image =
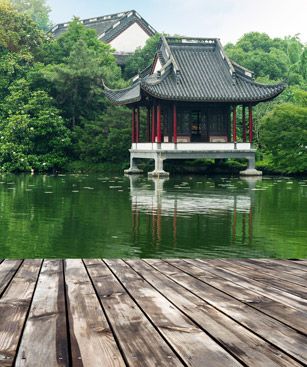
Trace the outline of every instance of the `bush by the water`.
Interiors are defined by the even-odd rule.
[[[280,172],[291,173],[300,173],[307,172],[307,92],[295,90],[291,101],[277,105],[263,117],[260,126],[260,139],[263,145],[263,150],[267,153],[270,165]]]

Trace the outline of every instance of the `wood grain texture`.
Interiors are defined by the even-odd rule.
[[[290,293],[299,297],[303,299],[307,299],[307,289],[303,283],[302,285],[292,282],[288,282],[290,275],[286,274],[280,275],[278,278],[275,273],[269,269],[263,268],[261,266],[256,268],[250,265],[243,261],[238,261],[234,262],[227,260],[222,260],[221,263],[223,263],[225,268],[230,270],[235,273],[245,276],[254,281],[266,284]],[[280,281],[281,278],[284,281]]]
[[[154,259],[147,262],[149,262],[162,272],[166,274],[188,290],[192,291],[196,295],[207,303],[236,321],[243,326],[242,330],[239,328],[237,339],[242,340],[243,350],[245,344],[246,348],[250,348],[250,352],[247,352],[248,356],[253,356],[252,361],[248,361],[248,365],[277,365],[293,366],[294,361],[285,355],[279,355],[279,350],[287,350],[293,357],[302,361],[307,361],[307,356],[306,337],[286,326],[256,311],[227,295],[193,277],[183,272],[193,267],[179,260],[172,261],[183,270],[175,268],[169,264],[162,262],[157,263]],[[238,330],[238,326],[226,320],[224,322],[222,317],[217,318],[217,313],[213,313],[213,320],[221,320],[220,324],[225,325],[229,324],[228,333],[234,330]],[[266,343],[261,339],[253,335],[255,333],[271,343]],[[277,347],[272,349],[271,342]],[[293,346],[295,340],[298,344]],[[244,327],[250,330],[247,334],[247,331]],[[240,342],[234,342],[235,346]],[[259,355],[256,358],[257,351]],[[217,335],[216,331],[213,335]],[[290,334],[283,334],[286,332]]]
[[[143,311],[150,319],[164,337],[171,345],[176,352],[187,365],[201,367],[205,365],[209,367],[242,366],[237,361],[218,344],[153,287],[143,279],[129,266],[121,260],[105,260],[105,261]],[[162,287],[164,293],[166,288]]]
[[[22,262],[21,260],[6,260],[2,262],[1,261],[0,270],[0,297],[12,279]]]
[[[21,336],[25,320],[29,309],[41,264],[41,260],[25,260],[8,287],[0,300],[0,366],[4,367],[12,366],[17,350],[19,340]]]
[[[72,366],[80,366],[95,367],[99,366],[120,367],[126,365],[117,346],[112,332],[109,326],[82,261],[80,260],[65,260],[65,278],[68,300],[68,308],[70,331],[72,362]]]
[[[256,280],[253,280],[251,276],[248,276],[248,271],[240,274],[234,270],[235,266],[225,265],[225,262],[220,260],[200,260],[200,263],[207,265],[211,272],[221,277],[229,280],[241,286],[241,287],[249,289],[257,294],[267,297],[291,307],[295,308],[302,311],[307,312],[307,299],[303,298],[272,285],[268,282],[260,282]]]
[[[258,271],[263,272],[268,275],[272,276],[278,279],[282,279],[288,282],[298,284],[306,288],[307,280],[307,276],[306,272],[299,269],[291,268],[287,266],[276,263],[262,260],[245,259],[247,260],[233,260],[234,263],[246,267],[251,268]]]
[[[204,366],[285,367],[307,366],[307,274],[306,263],[289,260],[246,259],[242,260],[193,260],[189,259],[151,260],[80,260],[0,260],[0,367],[61,367],[65,366],[90,367],[94,366],[117,367],[166,367],[181,366],[200,367]]]
[[[233,297],[239,301],[244,303],[265,314],[280,321],[302,333],[307,334],[307,314],[306,312],[285,304],[276,299],[267,297],[264,293],[259,293],[254,289],[249,289],[248,282],[244,279],[243,285],[241,279],[232,278],[231,276],[227,277],[223,272],[223,276],[221,276],[216,267],[212,267],[202,261],[194,261],[186,260],[186,262],[190,264],[190,271],[192,271],[193,276],[195,276],[200,280]]]
[[[31,306],[30,312],[27,320],[16,360],[16,367],[35,367],[46,366],[55,367],[66,366],[69,364],[67,331],[66,318],[64,288],[63,275],[63,262],[58,260],[46,260],[43,264]]]
[[[284,263],[289,265],[290,266],[295,266],[299,267],[301,266],[306,267],[307,265],[307,261],[306,259],[302,260],[304,259],[300,260],[281,260],[281,262],[285,262]]]
[[[135,367],[154,367],[158,366],[164,367],[181,366],[183,365],[172,350],[128,294],[105,264],[100,261],[90,260],[85,260],[85,263],[102,304],[115,333],[121,348],[129,365]]]

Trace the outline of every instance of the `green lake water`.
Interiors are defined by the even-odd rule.
[[[68,175],[54,176],[6,175],[0,177],[0,258],[77,258],[103,258],[213,257],[307,258],[307,179],[278,178],[246,179],[223,177],[179,176],[166,180],[153,180],[146,177],[129,177],[109,175]]]

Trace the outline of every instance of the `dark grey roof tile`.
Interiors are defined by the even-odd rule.
[[[105,87],[105,94],[108,99],[114,104],[118,104],[119,105],[132,103],[140,101],[141,97],[140,88],[140,83],[136,83],[130,87],[118,90],[112,90],[108,88]]]
[[[225,54],[218,39],[196,39],[198,40],[179,38],[165,38],[162,43],[158,52],[158,57],[163,57],[165,62],[161,70],[157,73],[149,75],[143,75],[140,77],[141,89],[150,95],[158,98],[167,100],[213,102],[244,103],[256,103],[262,101],[269,100],[275,97],[283,91],[286,86],[282,83],[274,85],[263,85],[255,82],[250,71],[236,64],[232,64]],[[121,103],[125,103],[124,98],[122,98]]]
[[[151,36],[156,33],[155,29],[144,20],[135,10],[132,10],[119,13],[92,18],[81,20],[82,23],[87,27],[95,30],[99,38],[100,39],[106,42],[109,42],[115,38],[132,24],[136,22],[147,34]],[[65,23],[59,24],[52,28],[51,32],[56,38],[66,31],[69,23]]]

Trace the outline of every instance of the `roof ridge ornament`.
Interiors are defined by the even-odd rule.
[[[164,66],[165,69],[169,64],[172,64],[173,70],[173,71],[175,75],[176,84],[179,84],[180,80],[180,69],[168,43],[166,38],[163,34],[161,37],[163,46],[164,46],[166,53],[169,58],[167,62]],[[161,73],[160,74],[161,76]]]
[[[236,77],[236,72],[234,67],[232,63],[228,57],[225,53],[222,45],[220,41],[221,40],[217,38],[216,40],[216,44],[219,49],[221,55],[223,59],[224,59],[228,66],[230,74],[232,78],[232,82],[234,86],[237,82]]]

